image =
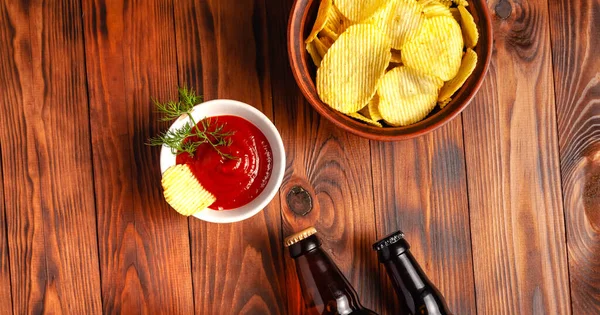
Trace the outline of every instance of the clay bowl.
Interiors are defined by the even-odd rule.
[[[469,5],[467,8],[473,16],[479,30],[479,40],[475,50],[478,56],[478,63],[474,71],[459,91],[454,94],[450,103],[442,109],[437,106],[425,119],[415,124],[403,127],[391,127],[379,128],[365,124],[350,118],[332,109],[319,99],[315,85],[316,69],[305,48],[304,40],[310,32],[315,19],[320,1],[316,0],[296,0],[292,8],[289,19],[287,44],[291,68],[297,84],[307,100],[318,112],[339,127],[349,132],[365,138],[384,141],[395,141],[413,138],[428,133],[445,124],[457,116],[470,102],[480,87],[487,71],[491,56],[493,40],[490,15],[485,0],[468,0]]]

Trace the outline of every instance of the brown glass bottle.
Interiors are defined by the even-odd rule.
[[[384,265],[396,292],[400,303],[410,315],[427,314],[431,315],[436,314],[442,315],[451,314],[442,295],[427,277],[409,250],[410,246],[404,238],[404,234],[400,231],[389,235],[376,243],[372,246],[377,252],[380,263]]]
[[[315,234],[316,230],[313,226],[300,232],[286,238],[285,243],[289,250],[290,255],[295,261],[297,274],[299,279],[305,304],[309,314],[338,314],[342,315],[349,314],[355,315],[370,314],[376,314],[376,313],[362,306],[354,289],[339,269],[326,252],[321,249],[321,242]]]

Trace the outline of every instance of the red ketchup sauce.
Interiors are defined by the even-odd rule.
[[[187,153],[180,153],[176,159],[176,164],[188,164],[193,173],[204,188],[215,196],[216,200],[209,208],[216,210],[229,210],[245,205],[254,199],[263,191],[271,176],[273,164],[273,155],[269,142],[261,131],[251,123],[243,118],[235,116],[225,115],[206,118],[211,121],[207,130],[214,131],[217,126],[222,125],[221,133],[234,132],[234,134],[228,137],[231,141],[231,146],[218,146],[221,152],[237,157],[237,159],[230,159],[223,157],[208,143],[201,144],[195,151],[193,156]],[[199,141],[198,137],[189,137],[184,141]],[[203,131],[202,122],[198,122],[197,127]]]

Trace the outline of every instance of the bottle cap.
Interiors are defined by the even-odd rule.
[[[287,248],[288,247],[298,242],[307,238],[312,235],[317,233],[317,231],[314,227],[310,227],[291,235],[286,238],[285,237],[284,244]]]
[[[403,232],[399,230],[399,231],[393,233],[376,242],[373,246],[373,250],[379,251],[383,249],[404,239],[404,234]]]

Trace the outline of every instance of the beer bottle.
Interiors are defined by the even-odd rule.
[[[357,315],[368,314],[377,314],[372,311],[362,306],[355,290],[326,252],[321,247],[321,242],[315,233],[317,232],[313,226],[302,231],[285,238],[285,246],[288,247],[290,255],[295,261],[297,275],[301,286],[303,298],[309,314],[338,314],[342,315],[349,314]]]
[[[410,246],[404,238],[404,235],[400,230],[380,240],[373,245],[373,249],[377,251],[379,261],[384,265],[390,279],[398,297],[400,304],[405,306],[408,312],[413,315],[422,314],[451,314],[442,295],[427,277],[409,250]]]

